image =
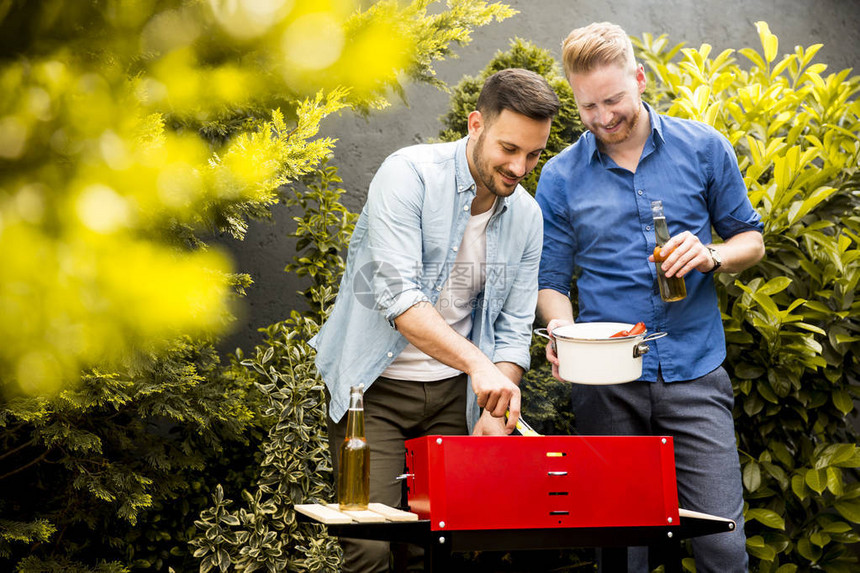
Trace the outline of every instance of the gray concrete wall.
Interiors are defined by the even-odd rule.
[[[559,60],[561,41],[571,29],[596,21],[611,21],[622,26],[632,36],[668,34],[671,42],[698,48],[704,41],[712,45],[716,54],[726,48],[760,47],[755,22],[764,19],[780,40],[780,53],[793,52],[795,45],[824,44],[815,61],[828,64],[830,72],[852,67],[860,75],[860,0],[665,0],[661,1],[507,0],[507,4],[520,12],[516,17],[478,29],[471,44],[455,49],[459,57],[437,64],[438,77],[453,86],[465,75],[475,75],[497,51],[506,50],[511,38],[518,36],[550,50]],[[440,129],[439,117],[447,111],[448,95],[434,88],[422,85],[407,88],[408,107],[400,102],[366,120],[349,113],[325,120],[323,134],[338,138],[334,162],[348,192],[344,204],[353,211],[361,210],[368,185],[380,162],[394,150],[436,137]],[[286,235],[295,229],[290,214],[284,205],[274,209],[274,222],[253,222],[244,242],[223,242],[234,255],[238,269],[251,275],[255,282],[244,302],[233,332],[221,347],[232,352],[237,346],[247,351],[263,339],[256,329],[286,318],[291,310],[303,308],[303,301],[295,293],[305,285],[282,270],[295,254],[295,244]]]

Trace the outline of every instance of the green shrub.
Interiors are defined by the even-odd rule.
[[[340,562],[340,546],[318,526],[295,522],[295,503],[334,502],[334,482],[326,432],[324,389],[313,362],[314,350],[306,343],[318,330],[333,304],[337,286],[345,265],[340,253],[345,250],[357,217],[342,206],[340,199],[344,192],[335,168],[328,166],[306,179],[306,190],[295,190],[287,203],[301,208],[296,233],[298,254],[286,269],[311,278],[311,284],[304,294],[312,310],[304,313],[293,311],[290,318],[265,328],[266,338],[242,364],[253,369],[258,386],[267,398],[268,407],[263,414],[275,421],[263,446],[263,458],[252,491],[242,493],[245,506],[233,511],[220,485],[213,497],[213,505],[202,513],[196,525],[200,534],[192,541],[203,572],[213,569],[253,571],[261,567],[271,571],[336,571]]]
[[[262,401],[244,368],[224,368],[210,343],[185,339],[174,344],[172,351],[161,357],[141,357],[122,372],[92,372],[84,376],[80,385],[51,398],[20,398],[0,403],[0,545],[0,569],[26,572],[127,571],[131,568],[186,570],[194,563],[187,549],[193,517],[208,503],[206,494],[217,482],[242,483],[251,478],[243,473],[255,465]]]

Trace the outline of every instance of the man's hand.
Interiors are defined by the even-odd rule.
[[[484,410],[473,430],[472,435],[479,436],[503,436],[508,434],[504,419],[503,418],[495,417],[488,411]]]
[[[514,430],[519,416],[521,404],[521,397],[519,388],[495,365],[491,363],[486,367],[481,367],[470,372],[473,390],[477,396],[479,406],[485,409],[485,415],[488,411],[493,417],[503,419],[506,411],[510,410],[510,415],[507,423],[504,427],[505,433],[509,434]]]
[[[559,372],[559,360],[557,354],[555,340],[551,340],[547,342],[546,349],[546,354],[547,360],[552,364],[552,375],[558,380],[564,382],[561,378]],[[558,327],[573,324],[573,322],[571,321],[559,319],[554,319],[549,321],[546,329],[548,334],[552,337],[552,331]]]
[[[662,266],[667,276],[683,277],[694,269],[706,274],[714,268],[714,262],[708,248],[713,248],[718,251],[722,260],[720,272],[734,273],[742,271],[759,261],[766,254],[761,234],[757,231],[748,231],[737,234],[717,245],[703,245],[696,235],[687,230],[669,239],[661,250],[665,259]],[[654,257],[652,253],[647,260],[654,263]]]
[[[551,336],[554,329],[565,325],[573,324],[573,315],[571,302],[568,296],[552,289],[547,288],[539,290],[538,297],[537,313],[541,320],[547,323],[547,333]],[[546,356],[552,367],[552,375],[560,381],[564,381],[560,378],[558,367],[559,363],[555,346],[555,340],[547,342],[546,351]]]
[[[685,231],[670,238],[661,248],[663,261],[662,267],[667,277],[683,277],[694,269],[704,272],[710,271],[713,266],[713,262],[707,247],[700,241],[698,237],[689,231]],[[654,263],[654,255],[650,254],[648,261]]]

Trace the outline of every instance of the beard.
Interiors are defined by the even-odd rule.
[[[621,124],[621,129],[616,132],[607,134],[600,129],[593,129],[589,128],[595,136],[601,143],[609,145],[617,144],[625,141],[630,138],[637,125],[643,108],[640,102],[634,113],[630,117],[622,116],[615,124]]]
[[[518,184],[522,178],[498,167],[491,166],[489,161],[483,157],[484,139],[485,134],[481,133],[477,140],[473,151],[472,158],[475,168],[477,176],[481,184],[489,190],[494,196],[501,197],[506,197],[511,195],[515,190]],[[508,185],[500,178],[495,177],[497,173],[516,182],[512,185]]]

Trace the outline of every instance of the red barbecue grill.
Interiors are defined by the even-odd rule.
[[[672,437],[647,436],[556,436],[528,437],[428,436],[406,441],[408,505],[422,519],[429,519],[432,531],[503,529],[536,529],[540,528],[665,526],[679,523],[678,504]]]
[[[678,508],[672,437],[644,436],[481,436],[429,436],[406,441],[407,494],[411,520],[383,517],[357,519],[317,504],[296,506],[299,521],[325,523],[333,536],[419,544],[425,548],[425,571],[450,572],[452,553],[477,550],[504,551],[592,547],[603,547],[603,571],[627,571],[627,546],[649,545],[654,565],[663,562],[667,573],[681,573],[681,540],[689,538],[734,530],[734,521]],[[338,515],[333,521],[319,514],[321,510]],[[384,514],[402,513],[388,507]]]

